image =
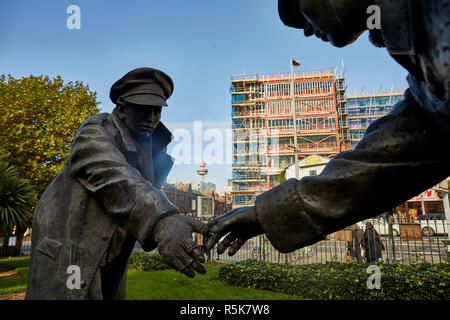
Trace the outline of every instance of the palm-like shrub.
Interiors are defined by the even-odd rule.
[[[27,180],[19,176],[18,172],[6,162],[0,161],[0,233],[4,236],[12,235],[15,226],[19,230],[25,229],[31,221],[31,207],[35,194],[33,187],[29,184]]]

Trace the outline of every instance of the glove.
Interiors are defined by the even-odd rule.
[[[154,240],[157,244],[159,253],[160,253],[164,262],[179,271],[192,278],[195,276],[194,270],[202,274],[206,274],[206,269],[201,263],[205,263],[205,259],[200,250],[192,238],[192,233],[197,232],[207,236],[209,233],[209,229],[206,224],[192,217],[186,216],[182,216],[178,214],[173,214],[163,218],[155,225],[154,236]]]
[[[213,234],[206,245],[207,250],[210,250],[224,235],[228,234],[225,238],[219,245],[217,249],[218,254],[223,254],[229,246],[228,255],[230,256],[234,255],[248,239],[264,233],[256,216],[255,206],[243,207],[232,210],[221,216],[215,218],[207,224],[212,234]]]

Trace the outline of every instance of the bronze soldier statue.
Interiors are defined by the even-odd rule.
[[[238,208],[210,222],[211,232],[216,233],[209,239],[208,248],[212,247],[223,235],[227,237],[219,244],[218,252],[222,253],[229,247],[228,255],[233,255],[248,238],[264,233],[275,248],[282,252],[288,252],[324,239],[326,235],[365,219],[382,213],[435,185],[450,175],[450,149],[448,145],[450,131],[450,0],[279,0],[278,7],[281,20],[288,26],[303,29],[306,36],[314,35],[338,47],[342,47],[354,42],[367,28],[367,8],[375,3],[381,10],[381,29],[370,30],[370,39],[377,47],[386,47],[390,55],[410,72],[408,76],[409,88],[405,93],[405,99],[395,105],[392,112],[372,123],[354,150],[342,152],[332,159],[319,176],[291,179],[258,196],[254,206]]]
[[[111,87],[110,98],[116,106],[112,114],[102,113],[91,116],[83,122],[72,142],[71,151],[63,169],[44,192],[35,210],[33,225],[31,260],[26,299],[124,299],[128,258],[137,240],[146,252],[158,248],[165,262],[192,278],[195,271],[205,274],[204,257],[192,239],[192,231],[205,234],[208,229],[205,224],[191,217],[185,217],[178,214],[178,209],[171,203],[160,189],[173,164],[173,160],[165,151],[173,136],[160,120],[162,108],[173,91],[173,80],[161,71],[150,68],[139,68],[129,72]],[[80,279],[68,279],[78,270]]]

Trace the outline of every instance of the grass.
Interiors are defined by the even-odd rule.
[[[219,265],[206,264],[207,272],[205,275],[198,274],[192,279],[174,270],[152,271],[147,272],[143,271],[130,270],[128,274],[126,299],[129,300],[295,300],[299,298],[295,296],[248,288],[234,287],[230,286],[224,282],[218,280]],[[23,258],[0,259],[0,270],[16,270],[22,278],[0,280],[0,295],[21,292],[25,291],[27,282],[29,266],[29,257]]]
[[[27,281],[28,277],[29,265],[30,260],[28,256],[24,258],[20,258],[0,259],[0,270],[4,271],[7,270],[14,270],[21,276],[20,278],[6,279],[0,280],[0,295],[13,293],[22,292],[26,290]]]
[[[169,270],[146,272],[132,270],[128,272],[127,289],[126,299],[129,300],[299,300],[298,296],[288,295],[267,291],[248,288],[234,287],[230,286],[224,282],[218,280],[219,267],[206,264],[207,274],[203,275],[198,274],[192,279],[180,273],[173,270]]]

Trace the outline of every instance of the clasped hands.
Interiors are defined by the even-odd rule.
[[[205,259],[199,248],[192,238],[192,232],[198,232],[209,238],[205,249],[210,250],[219,242],[221,238],[225,237],[220,243],[217,249],[218,254],[224,253],[229,247],[228,255],[233,256],[248,239],[263,233],[263,231],[257,219],[254,207],[242,207],[230,211],[225,214],[215,218],[206,224],[192,217],[175,214],[162,218],[157,224],[154,231],[154,239],[158,246],[158,250],[162,257],[164,262],[191,278],[195,276],[195,271],[202,274],[206,273],[206,269],[202,264]]]

